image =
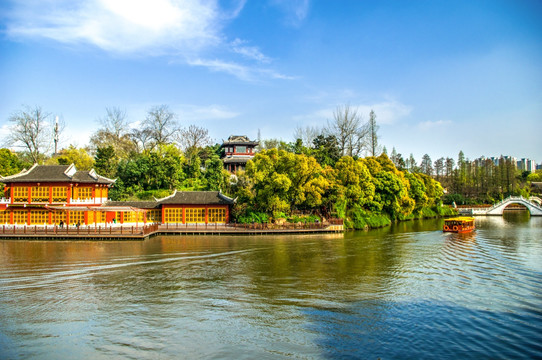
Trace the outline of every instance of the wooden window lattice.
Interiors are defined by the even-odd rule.
[[[203,208],[187,208],[185,211],[185,219],[186,223],[204,223],[205,221],[205,209]]]
[[[27,202],[28,200],[28,188],[26,187],[14,187],[13,190],[13,198],[14,202]]]

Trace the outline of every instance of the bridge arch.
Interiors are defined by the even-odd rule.
[[[505,199],[500,203],[495,205],[489,209],[486,213],[488,215],[502,215],[505,208],[513,204],[519,204],[527,208],[531,216],[542,216],[542,208],[536,204],[522,197],[510,197]]]

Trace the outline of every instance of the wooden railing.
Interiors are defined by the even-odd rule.
[[[0,235],[31,235],[52,236],[56,235],[63,236],[77,236],[77,235],[90,237],[95,236],[144,236],[157,231],[172,232],[178,231],[213,232],[226,232],[237,231],[241,232],[258,231],[284,231],[307,230],[320,230],[325,229],[331,225],[343,225],[342,219],[330,219],[323,223],[306,223],[262,224],[258,223],[250,224],[220,224],[216,223],[210,224],[192,224],[172,223],[160,224],[156,223],[143,225],[83,225],[79,226],[73,225],[66,225],[62,226],[54,225],[0,225]]]
[[[0,228],[0,233],[6,235],[101,235],[127,236],[134,235],[146,235],[157,230],[159,225],[157,224],[150,224],[146,225],[140,226],[121,225],[117,226],[97,225],[80,226],[72,225],[60,226],[56,225],[52,226],[34,225],[2,225]]]

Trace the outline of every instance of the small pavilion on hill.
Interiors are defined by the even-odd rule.
[[[222,158],[224,163],[225,169],[232,173],[234,173],[239,170],[244,170],[247,162],[253,158],[255,154],[255,147],[260,144],[256,141],[252,141],[246,136],[233,135],[228,138],[228,140],[223,142],[221,146],[223,150],[223,154]]]

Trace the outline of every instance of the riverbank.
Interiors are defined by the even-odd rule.
[[[0,229],[0,240],[32,240],[41,241],[76,240],[99,241],[142,241],[155,236],[180,235],[265,235],[292,234],[325,233],[336,233],[345,231],[343,225],[325,224],[286,224],[278,225],[256,224],[154,224],[145,225],[130,224],[126,225],[88,226],[68,226],[64,227],[52,226],[31,226],[3,225]]]
[[[424,207],[418,211],[407,216],[399,216],[399,218],[392,220],[389,215],[380,213],[374,213],[361,209],[355,209],[350,212],[350,216],[346,218],[344,223],[345,229],[360,230],[366,230],[380,228],[389,226],[396,222],[400,222],[414,220],[442,218],[459,215],[457,211],[451,207],[447,206],[432,207],[434,208]]]

